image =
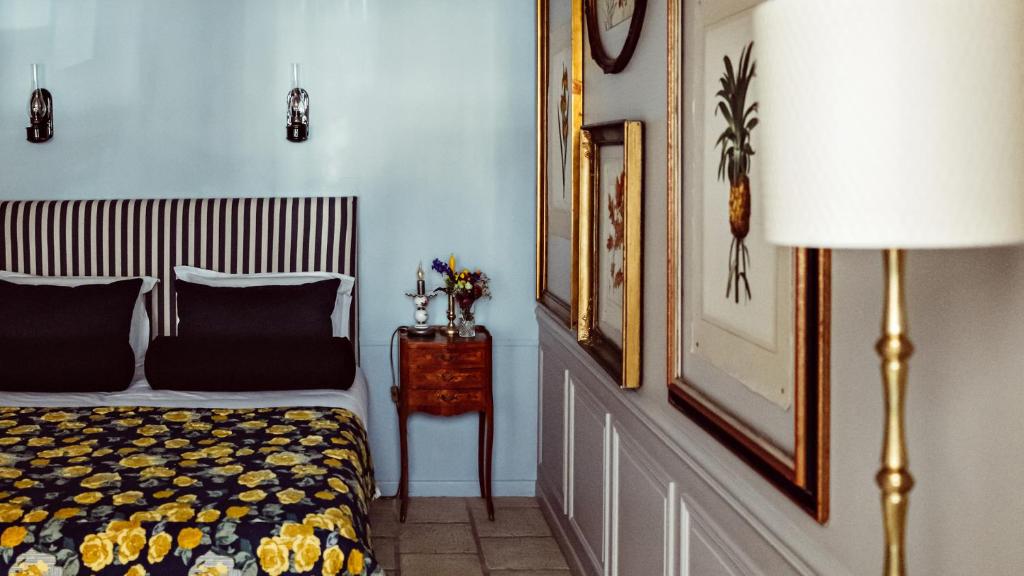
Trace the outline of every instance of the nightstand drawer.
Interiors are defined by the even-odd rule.
[[[418,390],[414,389],[408,391],[408,402],[411,409],[432,411],[432,409],[442,412],[457,410],[482,410],[485,404],[485,393],[483,389],[473,390],[448,390],[444,389],[432,390]]]
[[[410,370],[409,379],[409,386],[415,388],[478,388],[482,389],[487,386],[488,382],[486,371],[483,367],[476,368],[459,366],[460,367],[443,367],[439,369],[418,371],[414,368]]]
[[[485,363],[485,348],[476,346],[472,347],[414,347],[410,346],[409,355],[410,366],[417,367],[423,366],[432,367],[443,365],[457,364],[461,366],[483,367]]]

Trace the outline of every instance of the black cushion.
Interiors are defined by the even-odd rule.
[[[352,385],[357,369],[352,343],[346,338],[327,337],[315,338],[268,337],[228,339],[179,336],[155,338],[148,349],[145,370],[151,388],[200,391],[247,391],[313,389],[348,389]]]
[[[246,287],[215,287],[175,280],[175,289],[177,296],[178,334],[183,337],[212,338],[259,338],[269,335],[292,338],[329,338],[332,334],[331,314],[335,306],[340,279],[331,279],[300,285],[270,285]]]
[[[126,389],[131,384],[135,369],[135,355],[125,334],[123,339],[101,339],[93,338],[71,339],[32,339],[26,338],[0,339],[0,390],[7,391],[42,392],[72,392],[117,391]]]
[[[128,345],[133,311],[142,285],[142,279],[130,279],[104,284],[81,285],[76,287],[17,284],[0,280],[0,339],[60,340],[65,341],[92,339],[119,341]]]

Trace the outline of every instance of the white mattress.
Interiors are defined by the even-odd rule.
[[[145,380],[136,382],[126,390],[117,392],[72,392],[66,393],[0,392],[0,406],[38,407],[142,406],[196,408],[252,408],[313,406],[348,409],[359,417],[364,427],[368,427],[368,383],[362,370],[357,368],[355,380],[349,390],[301,390],[246,392],[226,392],[153,390]]]

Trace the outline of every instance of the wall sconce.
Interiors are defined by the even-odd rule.
[[[287,103],[288,113],[286,138],[292,142],[302,142],[308,139],[309,121],[309,97],[307,92],[299,86],[299,64],[295,63],[292,67],[292,88],[287,97]]]
[[[26,128],[28,141],[34,143],[43,143],[53,138],[53,105],[52,96],[48,90],[39,87],[38,70],[38,64],[32,64],[33,84],[33,90],[29,102],[29,116],[30,126]]]

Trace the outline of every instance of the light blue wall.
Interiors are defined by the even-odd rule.
[[[482,267],[492,275],[495,300],[479,305],[480,317],[494,332],[496,410],[495,493],[532,494],[535,475],[537,330],[533,316],[534,78],[534,3],[526,0],[364,0],[280,1],[0,0],[0,198],[90,198],[303,195],[358,195],[360,199],[360,279],[363,364],[373,388],[369,431],[382,490],[392,492],[398,479],[396,417],[389,399],[388,338],[396,325],[410,321],[412,306],[402,293],[413,288],[416,263],[454,251],[465,263]],[[411,425],[413,493],[473,494],[476,486],[476,419],[438,420],[420,415]],[[55,94],[56,138],[48,144],[31,146],[24,140],[31,61],[45,64],[45,86]],[[311,101],[312,140],[299,146],[284,140],[285,96],[290,87],[290,62],[300,62]],[[434,302],[433,319],[443,319],[442,303]]]

